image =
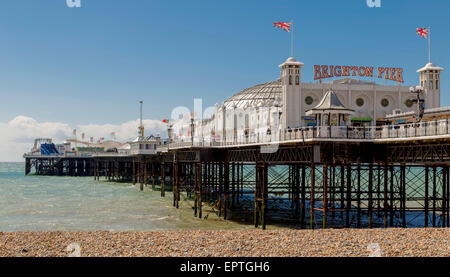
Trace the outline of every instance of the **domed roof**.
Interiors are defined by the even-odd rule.
[[[282,68],[287,65],[303,66],[304,64],[304,63],[297,61],[294,57],[290,57],[282,64],[278,66],[281,68]]]
[[[418,72],[422,72],[432,70],[441,71],[445,70],[441,67],[439,67],[435,65],[432,63],[428,63],[426,66],[416,71]]]
[[[281,80],[279,79],[276,81],[268,82],[251,87],[244,90],[236,94],[224,102],[223,107],[228,109],[235,108],[244,108],[251,107],[266,106],[281,105],[282,90]]]

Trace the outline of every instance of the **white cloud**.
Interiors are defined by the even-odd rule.
[[[96,140],[101,137],[107,140],[112,139],[111,132],[117,133],[115,139],[121,142],[125,142],[134,139],[138,133],[139,120],[131,121],[116,125],[114,124],[103,124],[105,125],[94,124],[71,126],[67,124],[59,122],[39,122],[32,118],[24,116],[18,116],[6,123],[0,122],[0,162],[5,161],[23,161],[22,155],[30,150],[33,144],[35,138],[52,138],[54,142],[58,143],[70,137],[74,137],[72,133],[73,129],[77,129],[78,139],[83,132],[87,141],[91,136]],[[164,137],[167,133],[165,124],[157,120],[147,119],[143,121],[146,135],[155,134],[160,134]]]

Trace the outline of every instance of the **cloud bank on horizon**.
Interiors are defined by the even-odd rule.
[[[65,123],[59,122],[40,122],[30,117],[20,115],[8,122],[0,122],[0,162],[14,162],[23,161],[22,155],[30,150],[33,145],[35,138],[52,138],[55,143],[59,143],[68,138],[73,138],[73,129],[77,129],[77,135],[79,140],[82,133],[85,133],[86,140],[93,136],[95,141],[102,136],[105,140],[112,139],[111,133],[115,131],[115,140],[122,142],[126,142],[136,138],[138,131],[139,119],[118,124],[94,124],[71,126]],[[167,133],[166,125],[161,121],[149,119],[143,119],[146,135],[155,134],[159,134],[164,137]]]

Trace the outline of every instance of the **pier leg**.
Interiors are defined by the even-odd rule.
[[[265,162],[262,167],[262,173],[261,171],[262,177],[262,182],[263,180],[262,187],[262,200],[261,219],[262,229],[264,230],[266,229],[267,217],[267,211],[268,191],[268,166]]]
[[[323,229],[326,229],[327,227],[327,223],[328,203],[328,167],[329,166],[325,165],[323,167],[323,223]]]
[[[223,209],[223,193],[224,175],[224,167],[222,162],[220,162],[218,163],[219,173],[218,183],[219,207],[219,217],[223,216],[222,215]]]
[[[336,168],[333,164],[330,169],[330,170],[332,173],[331,177],[330,175],[331,188],[330,186],[331,193],[330,198],[330,202],[332,210],[332,218],[334,221],[335,217],[335,196],[336,172]]]
[[[30,174],[31,170],[31,163],[29,158],[26,158],[25,161],[25,175],[26,175]]]
[[[155,190],[156,186],[157,177],[156,173],[157,165],[156,163],[152,163],[152,190]]]
[[[442,213],[441,211],[442,218],[441,222],[441,227],[445,228],[446,226],[446,201],[447,203],[446,195],[446,191],[448,175],[448,167],[446,166],[444,166],[442,170],[443,172],[442,192]]]
[[[231,191],[232,189],[231,196],[231,209],[233,212],[235,205],[236,195],[236,191],[235,187],[236,183],[236,178],[235,174],[236,174],[235,170],[236,168],[236,164],[233,162],[231,165],[232,172],[231,175]]]
[[[198,164],[194,165],[194,169],[195,173],[194,178],[194,216],[196,217],[198,213],[198,201],[199,183],[198,179],[199,179]]]
[[[404,228],[406,228],[406,170],[405,165],[402,165],[401,168],[401,173],[402,171],[401,178],[401,204],[402,202],[401,206],[402,226]]]
[[[161,197],[165,197],[165,162],[162,162],[161,165]]]
[[[206,162],[204,166],[205,174],[205,180],[204,184],[205,188],[205,201],[208,202],[210,198],[210,188],[209,190],[211,174],[210,171],[210,163],[208,162]]]
[[[394,195],[394,168],[392,165],[390,168],[391,175],[390,173],[390,203],[389,207],[390,211],[390,227],[394,227],[394,200],[395,202]]]
[[[301,228],[304,229],[306,228],[305,218],[306,214],[306,178],[305,173],[306,175],[306,170],[304,165],[302,165],[301,184],[301,209],[300,218]]]
[[[358,163],[357,172],[357,228],[360,228],[361,226],[361,167]]]
[[[447,187],[446,192],[447,195],[446,198],[447,218],[447,227],[450,227],[450,176],[448,175],[446,176],[448,176],[446,180],[447,180],[446,189]],[[449,174],[449,171],[447,166],[447,174]]]
[[[259,200],[260,196],[260,186],[261,180],[260,182],[259,166],[257,163],[255,166],[255,184],[254,203],[254,225],[256,229],[259,225],[260,211],[260,204]]]
[[[376,214],[378,218],[380,216],[381,206],[381,168],[379,164],[377,166],[377,190],[376,195],[377,207]]]
[[[371,163],[369,166],[369,177],[368,194],[368,227],[371,228],[373,227],[373,224],[372,219],[373,221],[372,215],[373,209],[372,211],[373,203],[372,195],[373,191],[373,167]]]
[[[140,190],[143,191],[144,187],[145,180],[146,176],[147,173],[145,172],[147,171],[146,166],[146,162],[143,160],[141,160],[140,163],[140,173],[139,175],[141,176],[140,185]]]
[[[388,226],[388,168],[386,164],[384,166],[384,178],[383,197],[383,208],[384,216],[383,214],[384,227],[387,228]]]
[[[436,168],[437,167],[433,166],[433,186],[432,191],[433,189],[432,204],[432,226],[433,228],[436,227],[436,200],[437,196],[436,179]]]
[[[132,181],[133,185],[136,185],[136,163],[134,158],[133,157],[132,166]]]
[[[224,166],[224,202],[223,206],[224,212],[224,219],[227,219],[227,211],[229,203],[229,164],[230,163],[226,162],[222,165]]]
[[[120,168],[119,162],[117,159],[115,162],[115,176],[116,182],[119,182],[119,166]]]
[[[299,174],[300,174],[299,168],[297,164],[296,164],[292,166],[292,167],[294,171],[293,178],[293,197],[295,209],[295,219],[298,220],[300,216],[300,178]]]
[[[202,218],[202,211],[203,193],[204,195],[203,187],[206,181],[207,177],[207,175],[206,164],[200,163],[200,176],[199,195],[199,218]],[[202,177],[201,177],[203,174],[203,180]]]
[[[178,162],[175,161],[173,164],[173,203],[174,207],[179,208],[178,199],[178,191],[179,173],[179,166]]]
[[[315,221],[314,215],[315,213],[315,164],[311,164],[311,187],[310,191],[311,195],[310,204],[310,229],[314,229]]]
[[[240,189],[240,165],[239,162],[236,166],[236,199],[237,197],[236,202],[237,203],[239,203]]]
[[[424,197],[425,197],[424,202],[424,227],[428,227],[428,222],[429,204],[429,168],[427,165],[425,168],[425,179],[424,190],[425,188]]]
[[[268,191],[268,167],[266,163],[262,163],[260,164],[256,164],[255,168],[256,172],[255,179],[255,206],[254,217],[255,227],[258,227],[260,222],[263,230],[267,229],[266,228],[266,219]]]
[[[340,193],[341,191],[340,200],[341,218],[341,221],[345,220],[344,219],[344,215],[345,197],[345,168],[346,167],[342,166],[340,168],[340,175],[341,181],[340,179],[341,184]]]
[[[347,203],[345,209],[346,207],[346,227],[349,228],[350,226],[350,212],[352,204],[351,193],[351,184],[352,168],[350,164],[348,167],[347,165],[347,184],[346,197]]]
[[[295,207],[294,206],[294,200],[293,193],[294,189],[293,180],[293,165],[288,165],[288,199],[291,203],[291,208]]]

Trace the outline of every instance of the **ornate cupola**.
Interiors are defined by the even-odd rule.
[[[440,107],[440,84],[441,86],[440,77],[441,73],[444,69],[433,64],[433,63],[429,63],[424,67],[417,71],[420,75],[420,86],[424,88],[425,108],[429,109],[430,108],[436,108]]]
[[[289,127],[293,128],[301,125],[301,117],[303,114],[301,102],[301,72],[304,65],[302,62],[297,61],[294,57],[289,57],[284,63],[279,66],[281,69],[282,95],[283,102],[282,121],[282,129]]]

